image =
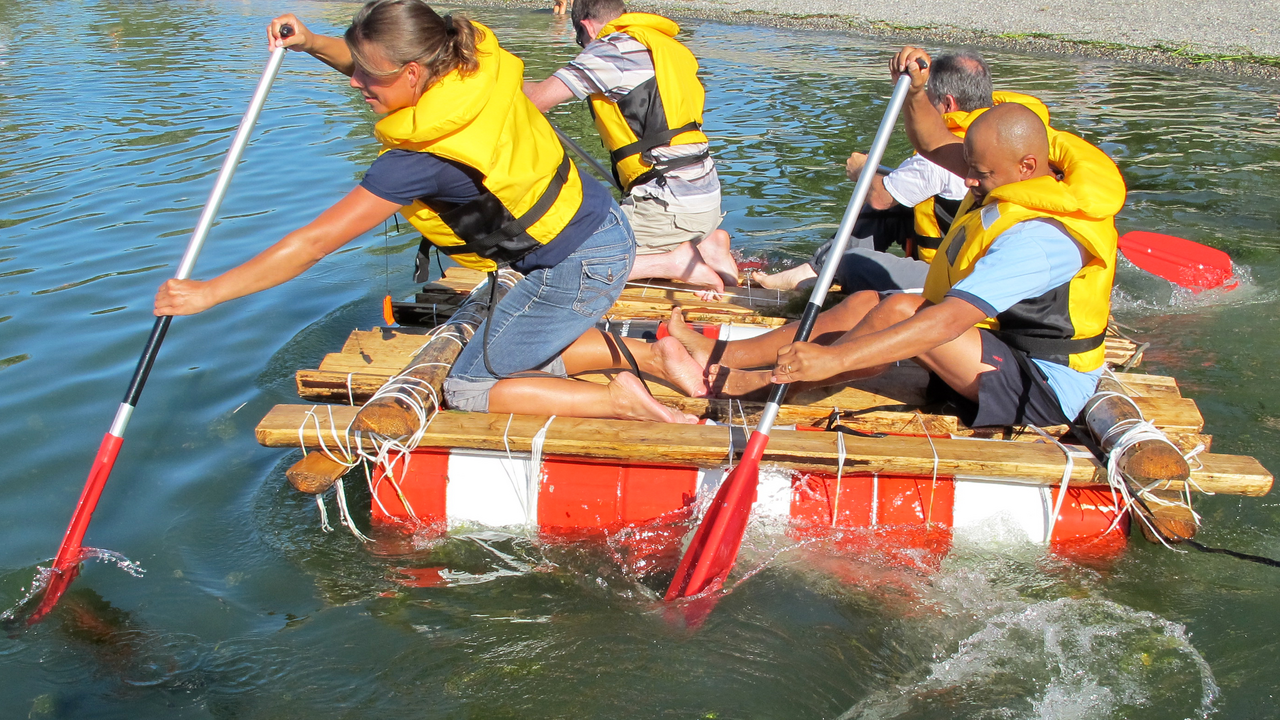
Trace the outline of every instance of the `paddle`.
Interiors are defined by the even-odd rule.
[[[570,150],[612,186],[620,191],[624,190],[611,172],[573,140],[562,132],[559,128],[552,123],[552,127],[564,146]]]
[[[82,542],[93,513],[121,448],[125,431],[173,316],[163,316],[157,318],[122,402],[93,462],[85,485],[53,565],[41,600],[27,622],[32,625],[49,613],[77,574],[84,554]],[[189,242],[175,278],[184,280],[189,277],[233,175],[286,51],[282,46],[273,51],[223,163],[211,193]],[[280,29],[280,37],[290,37],[295,32],[291,25],[283,25]]]
[[[668,601],[714,591],[720,587],[730,571],[738,553],[752,506],[759,473],[759,465],[773,425],[790,384],[774,385],[757,427],[749,439],[740,461],[721,486],[706,513],[680,563],[665,597]],[[906,72],[899,77],[867,157],[867,165],[874,168],[880,163],[899,112],[905,101],[911,79]],[[876,173],[861,173],[832,246],[831,257],[842,257]],[[793,342],[804,342],[808,340],[839,263],[829,262],[824,264],[798,326]],[[696,611],[701,615],[709,608]],[[921,69],[928,67],[920,60]]]
[[[1224,252],[1183,238],[1142,231],[1133,231],[1119,238],[1119,249],[1129,261],[1141,269],[1196,292],[1218,288],[1232,290],[1238,287],[1230,257]]]

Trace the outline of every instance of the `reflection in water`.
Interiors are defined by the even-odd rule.
[[[292,373],[340,346],[352,327],[378,323],[377,295],[410,293],[408,270],[417,240],[395,232],[363,239],[294,283],[174,324],[88,539],[146,562],[144,580],[93,564],[74,586],[110,599],[113,610],[91,595],[74,611],[76,629],[45,625],[0,644],[0,706],[31,717],[660,717],[1189,717],[1216,709],[1225,718],[1270,712],[1275,655],[1274,573],[1136,545],[1118,566],[1099,571],[1045,557],[1035,548],[959,548],[944,560],[846,552],[867,537],[804,543],[762,526],[747,539],[740,581],[696,634],[668,627],[658,601],[671,561],[646,551],[678,522],[571,540],[480,528],[448,538],[377,538],[376,546],[317,529],[314,502],[287,489],[282,470],[297,458],[255,447],[252,427],[273,403],[295,401]],[[0,260],[0,431],[7,448],[0,483],[0,599],[9,607],[57,545],[85,470],[147,332],[151,294],[176,264],[266,57],[260,31],[274,9],[227,1],[151,4],[90,0],[49,4],[0,3]],[[1117,157],[1132,191],[1120,227],[1168,233],[1225,249],[1252,277],[1235,293],[1190,296],[1122,264],[1116,313],[1154,344],[1145,361],[1154,372],[1174,372],[1205,413],[1217,449],[1280,461],[1280,393],[1273,382],[1280,341],[1276,304],[1280,215],[1280,135],[1274,87],[1199,75],[1162,73],[1116,63],[991,53],[997,84],[1045,98],[1058,126],[1081,133]],[[869,142],[889,91],[885,43],[846,35],[685,23],[709,91],[707,120],[725,187],[726,227],[743,253],[783,263],[807,256],[837,225],[850,191],[842,162]],[[350,189],[377,152],[370,113],[342,80],[309,57],[289,55],[197,270],[201,277],[234,265],[303,223]],[[483,8],[473,11],[525,60],[529,77],[545,77],[577,50],[563,17]],[[1222,544],[1275,556],[1280,512],[1271,504],[1217,497],[1198,506]],[[296,10],[323,32],[341,28],[356,4],[304,1]],[[603,158],[584,106],[557,108],[554,122]],[[890,145],[890,162],[910,152],[900,132]],[[51,82],[49,67],[77,67]]]

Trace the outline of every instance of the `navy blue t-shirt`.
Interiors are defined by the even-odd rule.
[[[480,173],[467,165],[426,153],[406,150],[389,150],[378,157],[365,174],[360,186],[380,198],[401,205],[409,205],[415,200],[433,200],[461,204],[474,199],[484,192]],[[569,223],[553,241],[535,249],[513,264],[513,269],[523,273],[555,266],[579,248],[601,225],[614,201],[603,185],[582,173],[583,201],[578,211]]]

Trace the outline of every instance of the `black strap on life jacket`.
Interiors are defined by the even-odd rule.
[[[1001,330],[990,330],[994,335],[1011,347],[1037,359],[1053,361],[1057,358],[1090,351],[1102,345],[1105,340],[1105,331],[1092,337],[1072,339],[1038,337],[1020,333]]]
[[[528,229],[542,218],[556,202],[570,174],[572,163],[566,152],[551,181],[537,202],[518,218],[514,217],[493,193],[487,192],[463,204],[455,204],[436,201],[424,201],[466,244],[455,246],[438,246],[439,251],[449,256],[472,253],[500,264],[511,264],[542,244],[527,233]]]
[[[617,165],[624,159],[634,155],[647,153],[656,148],[666,146],[676,137],[686,132],[701,130],[700,125],[694,120],[682,126],[653,132],[642,136],[636,141],[610,152],[610,157],[615,178],[623,185]],[[653,162],[652,167],[639,175],[625,186],[624,192],[628,192],[632,188],[666,176],[670,171],[683,167],[701,163],[710,157],[709,151],[705,150],[693,155],[661,161]],[[650,158],[646,157],[644,161],[648,162]]]
[[[937,250],[954,222],[955,218],[963,199],[955,200],[934,196],[933,214],[940,230],[940,236],[926,236],[913,232],[911,238],[911,248],[909,248],[908,256],[914,259],[920,260],[918,249],[925,249]]]
[[[629,191],[633,187],[643,185],[656,179],[664,178],[672,170],[701,163],[710,157],[709,151],[704,150],[703,152],[654,164],[650,169],[642,173],[632,180],[625,190]],[[621,185],[616,163],[613,168],[615,177]]]
[[[686,132],[701,130],[700,125],[696,121],[692,121],[677,128],[671,128],[646,134],[635,141],[612,151],[610,155],[612,161],[615,165],[622,160],[633,155],[646,152],[658,147],[669,145],[674,138]]]

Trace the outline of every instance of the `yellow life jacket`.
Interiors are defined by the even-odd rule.
[[[967,196],[930,269],[924,287],[923,298],[939,304],[953,286],[969,275],[997,237],[1017,223],[1038,218],[1056,219],[1090,256],[1073,279],[1037,298],[1024,300],[1003,312],[976,325],[996,332],[1006,343],[1032,357],[1062,364],[1082,373],[1098,369],[1105,361],[1104,338],[1108,320],[1117,249],[1114,215],[1124,206],[1126,187],[1117,167],[1102,151],[1075,135],[1048,129],[1050,165],[1062,171],[1062,180],[1050,175],[1004,185],[990,192],[977,207],[972,192]]]
[[[698,62],[691,52],[674,38],[680,27],[668,18],[646,13],[625,13],[603,27],[598,37],[620,32],[634,38],[651,52],[656,76],[637,86],[615,103],[602,94],[592,94],[589,99],[596,126],[606,147],[610,152],[614,174],[625,193],[676,168],[703,162],[708,155],[703,153],[654,166],[647,152],[655,148],[709,142],[701,130],[705,92],[697,76]]]
[[[914,208],[915,229],[907,256],[926,262],[931,262],[943,237],[956,217],[962,200],[953,200],[934,196],[923,201]],[[1049,123],[1049,112],[1047,106],[1036,97],[1009,91],[998,91],[993,93],[993,104],[997,105],[1007,102],[1015,102],[1031,109],[1042,119],[1047,127]],[[968,128],[974,120],[989,108],[983,108],[972,111],[957,111],[943,114],[943,118],[951,132],[959,137],[964,138]]]
[[[534,249],[553,241],[578,212],[583,199],[582,180],[547,120],[523,93],[523,61],[501,48],[493,32],[476,22],[479,69],[466,77],[455,69],[427,89],[415,105],[392,112],[375,125],[375,134],[386,150],[397,149],[424,152],[463,164],[479,172],[486,193],[464,204],[419,199],[400,211],[424,237],[419,263],[431,243],[465,267],[488,272],[518,259]]]

